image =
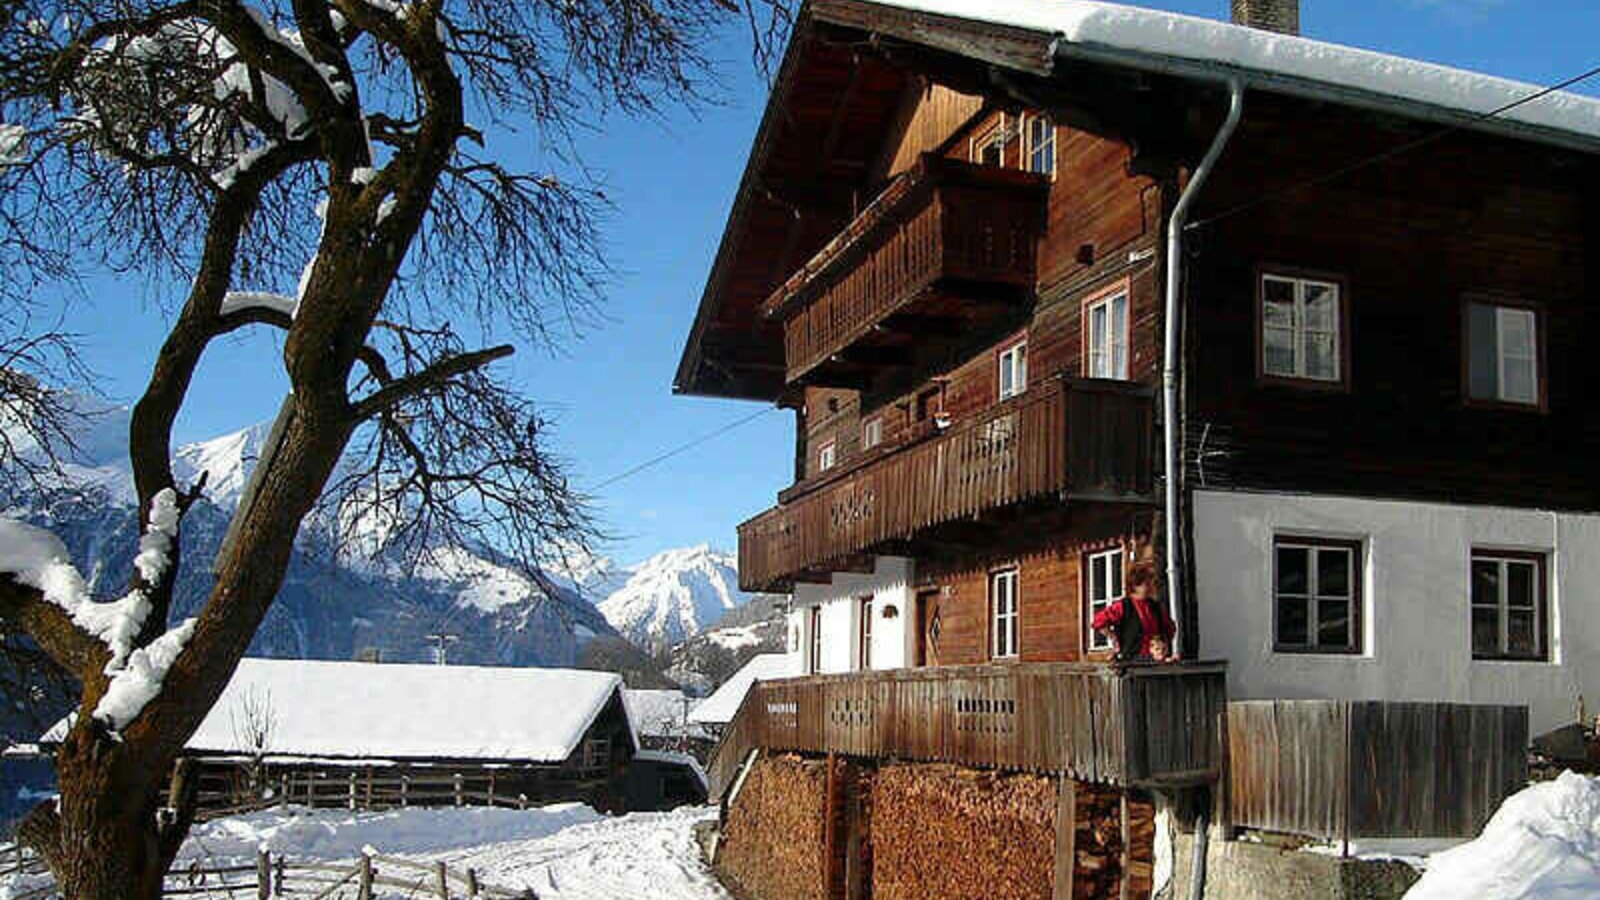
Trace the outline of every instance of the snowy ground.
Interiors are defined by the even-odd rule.
[[[696,823],[716,816],[713,807],[686,808],[667,813],[637,813],[611,819],[578,804],[562,804],[533,810],[475,809],[424,809],[358,814],[326,810],[270,810],[213,821],[197,827],[181,852],[177,869],[198,858],[209,865],[252,860],[258,845],[293,859],[340,861],[355,858],[369,845],[380,853],[423,861],[445,860],[454,868],[475,868],[484,883],[514,889],[532,888],[541,900],[730,900],[702,862],[691,832]],[[0,900],[5,900],[39,884],[37,879],[8,882],[0,877]]]

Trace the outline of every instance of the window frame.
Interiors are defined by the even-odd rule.
[[[1115,641],[1110,635],[1103,637],[1091,627],[1095,612],[1093,564],[1096,559],[1115,555],[1119,556],[1119,565],[1121,593],[1108,597],[1104,606],[1109,606],[1127,596],[1127,572],[1129,556],[1126,546],[1119,545],[1084,553],[1081,563],[1084,636],[1083,651],[1086,655],[1113,652],[1117,649]],[[1096,645],[1099,640],[1104,640],[1104,646]],[[1108,565],[1107,571],[1108,577],[1111,570]]]
[[[872,641],[873,595],[864,595],[856,598],[859,617],[857,638],[858,642],[857,657],[858,671],[870,671],[872,667],[872,658],[871,645]]]
[[[1055,180],[1059,166],[1058,127],[1052,118],[1045,114],[1034,113],[1025,115],[1022,119],[1022,169],[1027,172],[1048,177],[1051,181]],[[1044,171],[1033,168],[1033,161],[1035,149],[1033,130],[1034,122],[1047,122],[1049,150],[1049,169]]]
[[[1366,655],[1365,581],[1366,565],[1365,540],[1351,538],[1287,532],[1274,534],[1270,550],[1269,599],[1271,603],[1271,645],[1273,654],[1349,657]],[[1317,629],[1320,593],[1317,589],[1316,553],[1322,550],[1342,550],[1350,553],[1349,593],[1350,615],[1350,643],[1346,648],[1312,642],[1304,645],[1282,643],[1280,626],[1281,612],[1279,585],[1279,550],[1284,546],[1309,549],[1305,600],[1307,604],[1307,633]]]
[[[822,634],[821,605],[810,607],[809,620],[810,634],[805,668],[808,674],[821,674]]]
[[[867,451],[875,449],[883,443],[883,415],[874,415],[863,420],[861,426],[861,451]]]
[[[1541,551],[1484,546],[1473,546],[1469,551],[1467,611],[1468,647],[1471,660],[1475,662],[1501,662],[1551,664],[1554,658],[1550,642],[1550,616],[1549,553]],[[1535,593],[1534,604],[1536,652],[1532,655],[1512,653],[1508,650],[1508,623],[1507,580],[1503,577],[1507,564],[1533,564]],[[1499,651],[1492,654],[1480,654],[1474,645],[1472,631],[1472,614],[1477,607],[1472,598],[1472,568],[1480,559],[1499,563],[1502,576],[1496,607],[1499,625]]]
[[[1548,369],[1547,306],[1540,302],[1507,296],[1476,293],[1463,296],[1460,313],[1460,337],[1461,360],[1460,383],[1463,406],[1474,408],[1507,411],[1548,413]],[[1474,305],[1523,310],[1532,314],[1534,319],[1534,373],[1536,381],[1536,398],[1534,402],[1515,401],[1499,399],[1499,374],[1497,370],[1497,397],[1493,399],[1477,398],[1472,395],[1471,373],[1472,354],[1471,310]],[[1503,367],[1503,359],[1499,351],[1498,330],[1497,325],[1496,340],[1496,369]]]
[[[995,374],[996,402],[1002,402],[1025,393],[1028,387],[1028,339],[1025,334],[996,346],[995,355]],[[1007,357],[1019,351],[1022,353],[1020,368],[1020,380],[1014,376],[1013,381],[1016,386],[1012,392],[1007,393],[1004,384],[1003,373]]]
[[[1258,384],[1332,393],[1348,393],[1352,384],[1352,299],[1349,278],[1339,273],[1280,265],[1263,265],[1256,268],[1254,295],[1255,367]],[[1266,329],[1265,318],[1266,286],[1269,279],[1330,285],[1337,289],[1337,308],[1334,321],[1338,329],[1334,359],[1338,368],[1338,378],[1330,379],[1272,373],[1266,367]]]
[[[1006,150],[1010,140],[1007,113],[1001,112],[996,122],[977,132],[969,139],[969,162],[978,165],[988,165],[982,161],[983,151],[990,145],[998,141],[1000,158],[996,168],[1006,168]]]
[[[818,474],[826,473],[836,467],[838,463],[837,452],[837,439],[830,439],[819,445],[817,460]]]
[[[1014,661],[1020,659],[1020,567],[1010,566],[990,571],[988,577],[988,656],[991,661]],[[1009,610],[1002,613],[997,603],[997,586],[1002,583],[1010,583]],[[1005,652],[1001,652],[1002,637],[1006,638]],[[1001,631],[1008,624],[1009,630]]]
[[[1123,297],[1123,329],[1124,345],[1123,370],[1120,377],[1111,377],[1107,380],[1127,381],[1132,379],[1132,304],[1131,279],[1123,278],[1086,296],[1080,307],[1081,357],[1081,370],[1085,378],[1095,378],[1104,377],[1093,375],[1093,349],[1091,315],[1095,308],[1109,304],[1119,296]]]

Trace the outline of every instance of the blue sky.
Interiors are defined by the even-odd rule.
[[[603,172],[616,213],[605,229],[609,252],[618,273],[607,295],[606,322],[587,329],[558,355],[523,347],[506,368],[516,383],[548,409],[557,420],[556,444],[583,488],[761,409],[752,403],[672,397],[669,385],[767,94],[744,46],[732,38],[716,54],[724,59],[722,101],[691,114],[674,110],[660,121],[604,123],[582,143],[587,163]],[[1306,35],[1541,83],[1559,81],[1600,63],[1600,5],[1590,0],[1302,0],[1302,26]],[[602,523],[619,538],[607,551],[628,562],[668,547],[705,542],[732,550],[736,523],[768,506],[792,473],[792,416],[776,410],[699,447],[597,492]],[[66,309],[68,327],[87,336],[86,355],[110,398],[129,402],[137,396],[167,321],[155,296],[137,282],[94,279],[87,297]],[[207,358],[177,429],[180,442],[208,438],[271,417],[284,389],[277,341],[264,332],[230,339]],[[1227,0],[1165,0],[1141,5],[1211,17],[1226,16]],[[1600,95],[1600,78],[1578,89]]]

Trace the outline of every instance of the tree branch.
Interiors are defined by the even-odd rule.
[[[107,646],[80,628],[62,608],[46,600],[40,590],[22,584],[9,574],[0,574],[0,617],[27,633],[54,662],[86,684],[103,678],[103,669],[111,657]]]
[[[395,379],[355,404],[354,410],[357,420],[367,420],[409,398],[441,386],[453,378],[482,367],[493,361],[510,356],[515,352],[511,345],[500,346],[449,356],[439,360],[414,374]]]

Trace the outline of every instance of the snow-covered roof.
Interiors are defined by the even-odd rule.
[[[689,721],[693,723],[716,725],[726,724],[732,720],[750,687],[755,682],[795,677],[801,674],[798,655],[772,653],[755,656],[690,713]]]
[[[672,751],[640,750],[632,757],[636,761],[645,761],[668,765],[682,766],[690,770],[697,777],[703,789],[709,786],[708,778],[702,765],[693,755],[684,752]]]
[[[1317,88],[1331,100],[1359,103],[1364,99],[1386,98],[1466,116],[1483,115],[1543,91],[1540,86],[1396,56],[1197,17],[1091,0],[872,0],[879,5],[1050,34],[1056,55],[1112,61],[1179,74],[1194,74],[1203,68],[1237,75],[1261,88],[1289,90]],[[1496,119],[1600,141],[1600,100],[1567,92],[1555,92],[1501,114]]]
[[[650,736],[655,737],[678,735],[682,730],[686,709],[691,710],[701,702],[689,697],[681,690],[661,689],[624,689],[624,699],[630,720],[638,737]]]
[[[439,758],[551,763],[564,761],[623,683],[615,673],[559,669],[450,666],[245,658],[186,748],[201,753],[244,754],[253,751],[245,737],[252,707],[267,709],[272,723],[265,751],[274,756],[405,759]]]

